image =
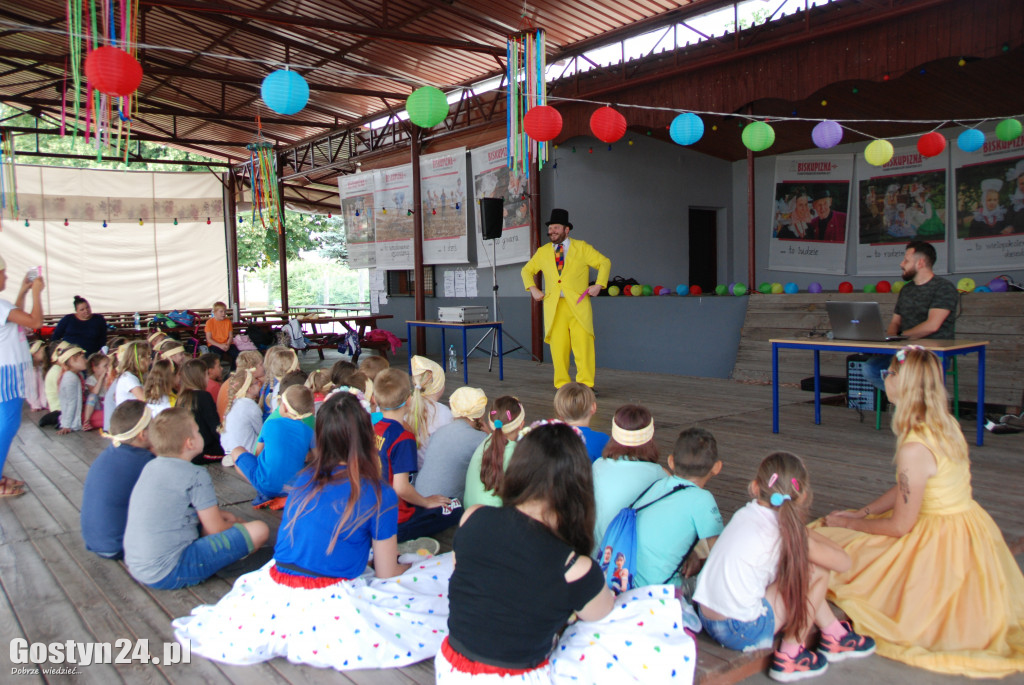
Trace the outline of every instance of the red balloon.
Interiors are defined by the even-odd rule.
[[[590,118],[590,127],[595,136],[600,140],[606,143],[613,143],[622,138],[626,131],[627,125],[625,117],[610,107],[606,106],[595,111]]]
[[[853,293],[853,287],[852,283],[848,282],[842,282],[837,289],[841,293]]]
[[[563,123],[562,118],[558,110],[550,106],[542,105],[531,108],[524,117],[523,124],[525,132],[533,139],[540,142],[547,142],[558,136],[562,129]]]
[[[920,154],[925,157],[933,157],[938,155],[943,152],[946,146],[946,140],[943,135],[937,132],[932,132],[922,135],[917,142],[917,148]]]
[[[689,292],[690,295],[695,295],[697,296],[702,295],[702,288],[698,285],[691,285]]]
[[[892,289],[891,286],[891,282],[883,280],[878,282],[876,286],[876,292],[881,293],[890,293]]]

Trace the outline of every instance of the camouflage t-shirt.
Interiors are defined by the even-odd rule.
[[[901,317],[901,332],[908,330],[927,320],[929,309],[947,309],[950,314],[935,333],[927,337],[937,339],[952,339],[954,335],[954,325],[959,295],[954,285],[950,281],[934,275],[928,282],[922,285],[917,285],[913,281],[907,282],[900,292],[894,312]]]

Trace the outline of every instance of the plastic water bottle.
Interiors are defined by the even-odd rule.
[[[448,371],[453,372],[458,372],[458,366],[456,352],[453,344],[449,346],[448,359]]]
[[[138,311],[134,312],[134,326],[135,330],[141,330],[141,322],[140,315]]]

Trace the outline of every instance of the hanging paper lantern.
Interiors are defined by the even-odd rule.
[[[266,105],[274,112],[284,115],[292,115],[297,113],[305,107],[309,98],[309,86],[305,79],[296,72],[288,70],[276,70],[265,77],[261,86],[261,96]]]
[[[413,123],[422,128],[431,128],[442,122],[448,116],[449,106],[445,94],[440,90],[432,86],[424,86],[414,91],[406,101],[406,109],[410,119]]]
[[[541,105],[530,108],[523,120],[524,129],[531,138],[539,142],[547,142],[558,136],[562,129],[563,123],[561,115],[553,106]]]
[[[843,135],[843,129],[841,125],[834,121],[826,120],[817,124],[812,131],[812,139],[815,145],[820,148],[827,149],[835,147],[841,142]]]
[[[85,73],[89,84],[95,89],[102,93],[116,96],[127,96],[136,91],[141,83],[143,75],[142,68],[139,62],[124,50],[110,46],[104,46],[91,51],[85,60]]]
[[[679,115],[673,120],[670,126],[670,136],[674,142],[680,145],[691,145],[699,141],[704,132],[704,124],[702,120],[698,115],[688,112]]]
[[[933,131],[925,134],[920,137],[917,142],[917,148],[919,153],[924,157],[933,157],[938,155],[943,152],[946,146],[946,139],[942,134]]]
[[[765,150],[773,144],[775,139],[775,133],[772,127],[765,122],[755,121],[747,125],[742,132],[742,143],[749,149],[755,152],[759,152]]]
[[[892,144],[886,140],[879,139],[871,142],[865,149],[864,154],[865,161],[874,166],[881,166],[885,164],[892,158],[894,151]]]
[[[979,149],[983,146],[985,139],[984,133],[976,129],[967,129],[959,134],[957,141],[958,146],[962,151],[969,152],[973,152]]]
[[[595,136],[604,143],[613,143],[622,138],[626,131],[627,127],[626,119],[618,112],[610,107],[606,106],[595,111],[590,118],[590,127]]]
[[[1010,142],[1021,136],[1022,132],[1022,123],[1016,119],[1009,118],[1003,120],[997,124],[995,131],[998,139],[1004,142]]]

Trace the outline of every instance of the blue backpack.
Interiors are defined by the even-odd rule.
[[[637,534],[636,521],[638,512],[681,490],[695,486],[682,484],[675,486],[672,490],[658,498],[637,508],[636,505],[655,484],[651,483],[628,507],[622,508],[606,529],[599,548],[597,560],[609,587],[616,595],[636,587],[635,582],[637,547]],[[663,582],[671,580],[671,576]]]

